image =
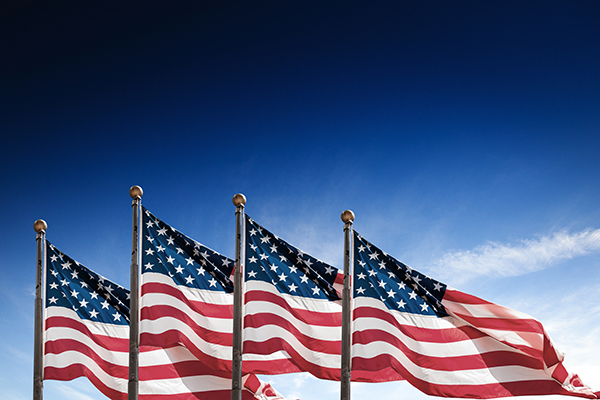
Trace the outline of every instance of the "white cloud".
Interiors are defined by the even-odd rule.
[[[519,276],[531,272],[541,270],[560,261],[591,253],[600,249],[600,229],[587,229],[578,233],[571,234],[566,231],[557,232],[550,236],[544,236],[537,240],[528,239],[522,240],[515,245],[491,242],[478,246],[472,250],[450,252],[434,263],[432,268],[435,276],[454,277],[459,273],[464,281],[481,275],[492,276]]]

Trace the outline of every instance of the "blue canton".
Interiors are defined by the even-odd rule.
[[[231,277],[234,265],[233,261],[186,236],[157,218],[146,209],[142,207],[142,269],[143,273],[159,273],[170,276],[176,284],[187,287],[217,291],[233,292],[233,283]]]
[[[339,270],[307,254],[274,235],[259,225],[246,215],[246,281],[259,280],[271,283],[282,293],[311,298],[319,298],[333,300],[340,300],[333,286]]]
[[[120,325],[129,325],[129,306],[130,292],[123,287],[114,283],[92,271],[63,253],[46,240],[47,245],[46,250],[47,263],[46,276],[46,307],[55,306],[69,308],[76,312],[81,319]]]
[[[354,298],[364,296],[378,299],[384,303],[388,309],[424,315],[437,315],[442,317],[447,315],[444,307],[441,302],[447,286],[432,279],[397,260],[379,249],[354,232]]]

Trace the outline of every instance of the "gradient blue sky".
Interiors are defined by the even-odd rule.
[[[596,1],[422,1],[416,2],[296,1],[66,2],[46,3],[24,0],[0,5],[0,133],[0,220],[0,386],[5,400],[29,399],[32,391],[33,298],[35,279],[35,219],[48,221],[47,237],[62,251],[114,281],[128,287],[132,218],[128,188],[136,183],[144,188],[143,204],[166,223],[227,256],[234,257],[234,194],[241,191],[248,197],[247,213],[274,233],[322,260],[342,266],[343,231],[339,213],[348,208],[356,213],[355,229],[373,243],[416,269],[464,291],[533,315],[542,322],[566,357],[566,365],[589,385],[600,390],[600,159],[600,3]],[[339,397],[339,385],[300,375],[272,377],[278,391],[307,400]],[[354,386],[354,399],[426,399],[403,382]],[[46,399],[100,399],[104,397],[82,379],[72,382],[45,382]]]

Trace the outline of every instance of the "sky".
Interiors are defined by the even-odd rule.
[[[414,268],[457,289],[527,313],[542,322],[558,348],[566,354],[565,365],[596,390],[600,390],[600,158],[600,4],[597,0],[565,1],[314,1],[42,2],[23,0],[0,4],[0,224],[0,386],[5,400],[31,399],[36,245],[33,222],[42,217],[48,224],[47,239],[72,258],[121,285],[129,287],[132,211],[128,188],[138,184],[144,189],[143,205],[162,220],[225,256],[235,257],[235,208],[230,200],[239,191],[247,196],[246,212],[261,225],[310,254],[341,268],[343,264],[343,225],[339,214],[349,208],[356,214],[354,228],[370,242]],[[285,396],[307,400],[339,396],[339,384],[296,374],[266,377]],[[353,385],[353,399],[428,399],[405,382]],[[45,399],[98,399],[105,398],[83,378],[68,382],[45,381]]]

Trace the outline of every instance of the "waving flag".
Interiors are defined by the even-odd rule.
[[[231,391],[233,288],[230,277],[233,270],[233,261],[191,239],[157,218],[147,210],[143,208],[142,223],[142,270],[140,312],[140,345],[142,349],[154,347],[164,348],[167,355],[172,358],[172,364],[165,370],[162,362],[156,361],[156,368],[144,376],[140,370],[140,380],[161,377],[163,394],[179,394],[181,399],[210,394],[209,399],[230,399]],[[267,400],[284,399],[270,385],[260,380],[253,374],[247,374],[243,379],[243,398]],[[215,387],[216,392],[204,393],[210,385]],[[140,361],[144,360],[145,354],[140,354]]]
[[[129,291],[90,270],[61,252],[47,241],[47,263],[45,297],[44,379],[57,380],[70,380],[84,376],[107,397],[114,400],[125,400],[127,395],[129,348]],[[184,346],[161,348],[147,345],[140,348],[139,389],[139,398],[143,400],[163,399],[167,396],[172,399],[209,398],[213,400],[229,400],[231,391],[231,375],[213,369],[201,362]],[[244,381],[243,399],[271,400],[284,399],[273,388],[253,375],[246,375]]]
[[[377,373],[374,380],[385,381],[405,379],[425,394],[448,397],[492,398],[525,395],[541,395],[554,394],[578,396],[595,399],[599,394],[584,386],[577,376],[567,372],[562,363],[563,356],[556,350],[541,324],[527,315],[486,301],[451,288],[414,270],[375,247],[355,232],[354,244],[354,298],[352,362],[352,373]]]
[[[277,237],[246,216],[246,249],[243,351],[243,370],[266,374],[277,374],[302,371],[307,371],[319,378],[330,379],[339,379],[340,373],[341,332],[341,307],[340,296],[335,287],[340,287],[343,276],[338,269],[312,257]]]

